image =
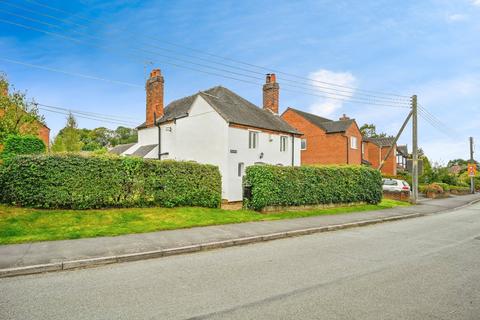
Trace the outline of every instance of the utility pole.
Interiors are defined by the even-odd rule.
[[[474,142],[473,137],[471,137],[469,138],[470,146],[470,163],[472,164],[476,163],[474,161],[474,149],[473,151]],[[474,182],[475,184],[474,176],[470,176],[470,190],[473,195],[475,192],[475,187]]]
[[[418,122],[417,105],[417,96],[413,95],[411,99],[412,107],[411,105],[412,111],[412,149],[413,147],[412,155],[413,159],[412,160],[412,198],[411,200],[413,204],[416,204],[418,200],[418,125],[417,120]]]

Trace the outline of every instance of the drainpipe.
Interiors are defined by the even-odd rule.
[[[157,126],[158,130],[158,159],[161,160],[161,128],[160,124],[157,124],[156,113],[154,113],[154,124]]]
[[[292,166],[294,166],[294,159],[295,161],[294,152],[295,152],[294,149],[294,139],[295,137],[293,133],[292,136]]]

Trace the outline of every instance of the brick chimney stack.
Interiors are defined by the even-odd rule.
[[[263,108],[271,111],[275,114],[279,114],[279,85],[276,81],[276,74],[266,74],[266,82],[263,86]]]
[[[343,116],[338,119],[342,121],[346,120],[350,120],[350,118],[345,115],[347,114],[343,114]]]
[[[151,71],[150,76],[146,83],[146,126],[150,127],[154,126],[154,116],[157,120],[162,117],[164,113],[164,79],[161,73],[160,69],[155,69]]]

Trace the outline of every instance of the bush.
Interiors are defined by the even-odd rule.
[[[424,193],[428,193],[443,194],[444,192],[444,188],[443,190],[442,186],[437,183],[434,183],[424,186],[423,187],[420,191]]]
[[[446,183],[436,182],[435,184],[441,187],[442,187],[443,191],[445,192],[449,192],[451,187],[450,186],[450,185]]]
[[[246,168],[245,184],[251,191],[251,195],[244,200],[244,206],[251,209],[260,210],[268,206],[292,206],[359,202],[378,204],[382,198],[382,179],[379,171],[363,166],[315,166],[285,167],[266,165],[255,165]]]
[[[132,157],[92,156],[69,154],[57,154],[54,155],[17,156],[3,168],[0,178],[0,200],[5,203],[31,207],[50,208],[65,208],[82,209],[112,207],[157,206],[171,207],[180,206],[218,207],[221,200],[221,178],[218,167],[188,162],[146,160]]]
[[[12,158],[16,155],[27,154],[37,154],[46,152],[46,147],[43,141],[37,137],[32,135],[8,135],[4,141],[3,149],[0,155],[0,158],[5,161],[6,161]]]

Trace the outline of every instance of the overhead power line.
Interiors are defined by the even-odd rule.
[[[381,97],[359,93],[322,86],[316,85],[307,86],[301,82],[283,79],[283,81],[292,82],[297,84],[291,84],[287,83],[286,85],[291,87],[315,91],[331,96],[337,96],[350,99],[353,96],[361,96],[355,99],[360,99],[363,101],[370,101],[378,103],[403,104],[407,102],[396,99]],[[256,76],[254,76],[208,65],[178,58],[174,56],[164,54],[154,51],[134,48],[130,45],[128,46],[122,46],[129,50],[133,50],[155,55],[193,65],[212,69],[217,71],[230,73],[236,76],[246,77],[252,79],[259,80],[263,80],[263,76],[263,73],[259,72],[255,72]],[[63,30],[61,26],[28,17],[0,9],[0,11],[6,12],[8,14],[51,27],[57,28]],[[74,33],[96,40],[102,41],[103,39],[86,33],[73,30]],[[153,44],[150,44],[149,47],[157,47]],[[224,64],[228,67],[232,67],[231,66]],[[170,61],[165,63],[170,64]],[[262,75],[260,78],[258,74]],[[250,70],[242,69],[248,71]],[[209,61],[204,59],[202,60]]]
[[[95,76],[72,72],[67,71],[55,68],[33,64],[5,58],[0,57],[0,60],[10,63],[24,66],[34,68],[60,73],[68,75],[80,77],[88,79],[103,81],[111,83],[124,85],[137,88],[143,88],[143,86],[136,84],[127,82],[108,79]]]
[[[296,83],[304,87],[307,86],[317,88],[317,90],[330,90],[340,92],[345,92],[351,95],[354,91],[356,95],[370,96],[373,99],[378,99],[400,101],[405,101],[409,97],[396,94],[392,94],[378,91],[367,90],[346,86],[324,81],[320,81],[316,79],[302,77],[265,67],[259,66],[220,56],[204,52],[191,48],[177,45],[175,46],[187,48],[196,52],[201,52],[210,56],[232,61],[271,72],[275,72],[295,77],[304,81],[308,81],[308,83],[282,78],[282,81]],[[179,53],[173,50],[157,46],[149,42],[148,46],[157,48],[161,50],[173,52],[211,63],[219,64],[227,67],[236,69],[255,74],[264,74],[261,72],[257,72],[249,69],[241,68],[227,64],[200,58],[196,56]],[[66,19],[62,19],[50,15],[46,15],[38,12],[33,13],[38,14],[54,19],[63,23],[68,23],[83,27],[87,27],[89,26],[79,24]],[[33,4],[63,13],[72,14],[70,12],[46,5],[38,1],[27,1]],[[315,85],[311,83],[321,83],[329,86],[330,87]],[[331,88],[330,86],[345,88],[349,90],[343,90],[335,88]],[[366,92],[376,93],[377,96],[371,94],[361,93]],[[85,20],[95,22],[95,20],[83,18]],[[180,60],[178,58],[169,56],[168,58]],[[192,63],[191,61],[179,60],[188,63]],[[34,10],[26,9],[29,13]],[[17,8],[24,9],[17,5],[16,5]],[[377,95],[385,95],[381,98]],[[229,70],[225,70],[228,72],[233,72]],[[169,43],[164,41],[163,41],[163,43]],[[211,68],[213,66],[207,66]],[[245,76],[243,73],[241,76]]]
[[[282,90],[293,92],[315,96],[352,103],[368,104],[378,106],[397,107],[404,108],[409,106],[405,104],[393,102],[387,103],[383,103],[383,101],[379,101],[365,100],[361,98],[337,98],[338,94],[326,93],[322,95],[313,93],[288,89],[284,89]],[[1,22],[13,25],[35,31],[58,37],[78,43],[101,48],[112,51],[116,54],[118,54],[117,50],[113,50],[109,47],[96,44],[60,34],[33,27],[19,23],[10,21],[8,20],[0,19]],[[161,62],[177,67],[212,75],[256,85],[256,86],[264,84],[226,75],[186,66],[166,61]],[[132,56],[132,54],[128,54],[128,56]],[[149,59],[156,60],[151,58]]]
[[[121,116],[111,115],[85,111],[66,108],[34,102],[34,104],[41,107],[46,108],[57,110],[59,111],[70,112],[86,116],[93,117],[94,117],[101,120],[102,119],[117,121],[118,121],[131,124],[139,124],[137,123],[141,122],[134,118],[126,116]]]

